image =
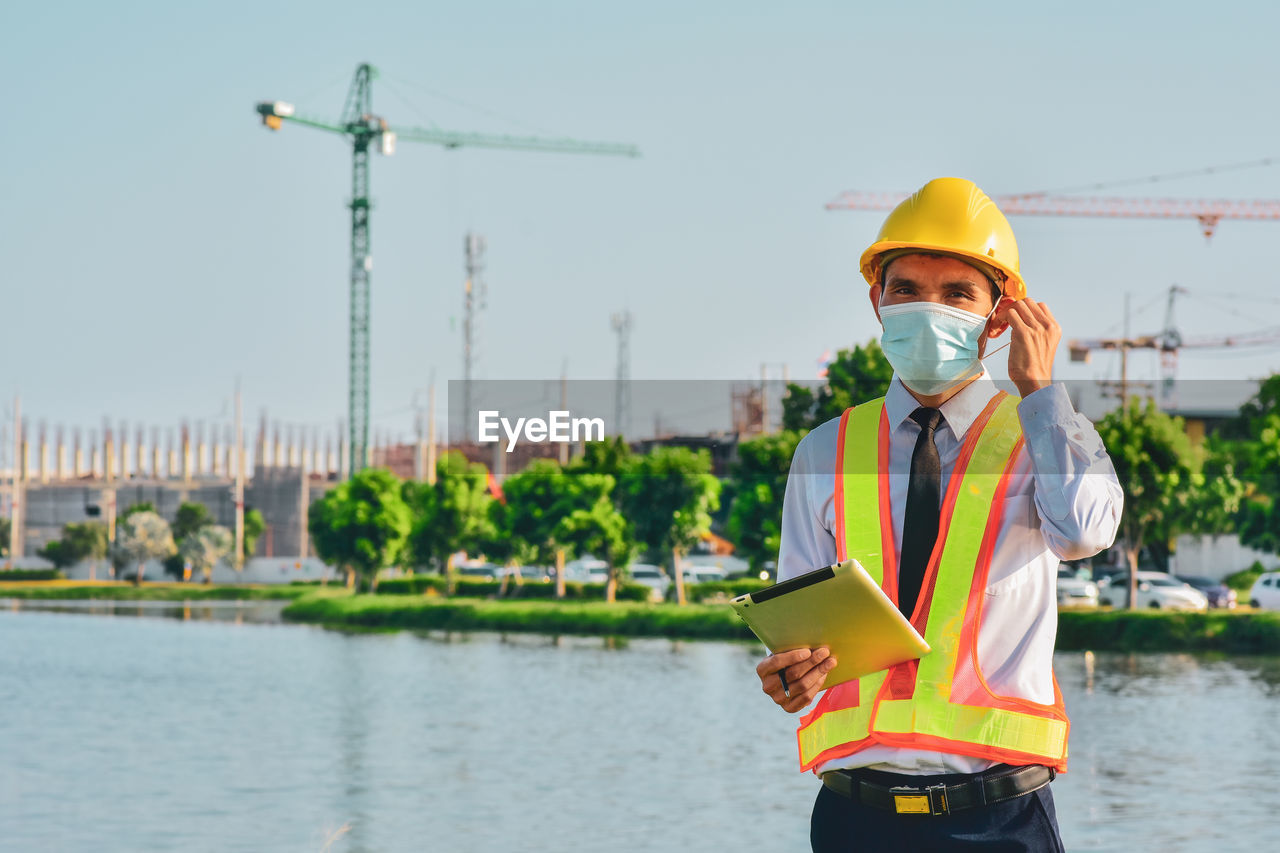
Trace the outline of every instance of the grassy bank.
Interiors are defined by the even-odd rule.
[[[0,582],[0,598],[10,598],[52,600],[82,600],[86,599],[168,601],[295,599],[316,591],[310,588],[281,585],[209,585],[190,583],[142,583],[139,587],[129,582],[107,581],[94,582],[62,580],[37,582]]]
[[[356,596],[317,596],[300,599],[283,610],[285,619],[335,626],[388,629],[483,630],[519,632],[712,639],[750,639],[753,635],[728,607],[720,605],[671,605],[622,602],[612,604],[596,601],[561,602],[537,600],[520,601],[448,599],[424,597],[362,595]]]
[[[591,601],[498,600],[376,595],[345,596],[332,594],[300,599],[283,610],[285,619],[326,625],[372,629],[475,630],[710,639],[751,639],[753,635],[727,606],[620,603],[612,605]],[[1104,611],[1064,611],[1059,618],[1058,648],[1065,650],[1176,651],[1213,651],[1255,654],[1280,654],[1280,613],[1234,612],[1191,613]]]
[[[1252,654],[1280,654],[1280,612],[1255,612],[1209,611],[1204,613],[1186,612],[1100,610],[1096,611],[1064,611],[1059,614],[1057,649],[1076,650],[1152,651],[1212,651]]]

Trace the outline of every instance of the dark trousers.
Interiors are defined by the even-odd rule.
[[[948,853],[952,851],[979,851],[995,853],[1061,853],[1064,849],[1060,837],[1050,785],[1011,800],[943,815],[899,814],[874,807],[846,797],[822,786],[814,806],[811,822],[811,843],[814,853]],[[951,783],[971,777],[949,775],[917,778],[917,785]]]

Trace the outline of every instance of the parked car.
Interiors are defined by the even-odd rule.
[[[493,564],[481,564],[479,565],[464,565],[457,567],[456,571],[458,576],[486,580],[499,580],[504,571],[503,567]]]
[[[1203,576],[1192,576],[1174,575],[1176,579],[1189,585],[1203,593],[1206,597],[1211,608],[1236,608],[1238,601],[1238,595],[1235,591],[1219,581],[1215,581]]]
[[[1137,578],[1136,606],[1142,608],[1191,610],[1204,611],[1208,609],[1208,601],[1203,593],[1165,573],[1149,571],[1138,571]],[[1126,606],[1129,577],[1126,572],[1111,577],[1099,583],[1100,596],[1102,603],[1118,607]]]
[[[655,601],[664,601],[672,580],[656,565],[636,563],[631,565],[630,570],[631,577],[634,582],[651,587],[651,599]]]
[[[1280,572],[1269,572],[1261,574],[1253,585],[1249,593],[1249,602],[1251,606],[1262,609],[1280,609]]]
[[[1076,571],[1066,566],[1062,566],[1058,569],[1057,582],[1057,601],[1059,606],[1082,607],[1097,607],[1099,602],[1099,592],[1098,585],[1092,581],[1083,579],[1078,575]]]

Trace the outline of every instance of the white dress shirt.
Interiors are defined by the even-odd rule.
[[[1025,397],[1017,408],[1025,439],[1011,474],[1003,521],[992,556],[982,622],[977,637],[978,661],[993,692],[1045,704],[1053,704],[1052,660],[1057,624],[1056,574],[1059,561],[1087,558],[1112,545],[1119,525],[1124,498],[1109,457],[1093,425],[1075,411],[1062,385],[1052,385]],[[839,417],[815,428],[800,441],[792,460],[784,501],[778,571],[780,581],[836,562],[834,487]],[[908,416],[920,405],[895,376],[886,395],[885,408],[890,430],[889,483],[895,541],[899,552],[911,458],[920,428]],[[874,745],[857,753],[821,764],[816,772],[864,767],[910,774],[975,773],[995,764],[985,759],[940,752]],[[941,464],[941,488],[944,495],[966,432],[998,388],[986,372],[941,406],[943,421],[934,433]],[[898,567],[884,566],[886,577]]]

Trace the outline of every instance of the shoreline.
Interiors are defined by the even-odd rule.
[[[756,641],[748,627],[723,603],[677,605],[666,603],[618,602],[610,604],[603,601],[422,595],[352,594],[339,584],[330,587],[275,585],[207,585],[186,583],[155,583],[47,581],[0,583],[0,598],[43,601],[204,602],[282,601],[281,620],[342,630],[375,631],[412,630],[483,631],[599,636]],[[1064,609],[1058,612],[1057,650],[1069,651],[1172,652],[1214,652],[1253,655],[1280,655],[1280,612],[1246,610],[1189,612]]]

